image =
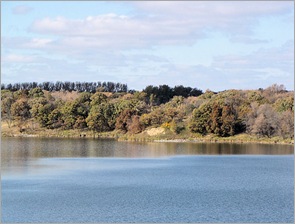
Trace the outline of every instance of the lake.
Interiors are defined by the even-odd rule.
[[[257,222],[269,222],[294,223],[294,163],[293,146],[287,145],[199,143],[159,143],[151,142],[147,143],[119,142],[111,140],[86,139],[12,138],[2,138],[1,146],[2,222],[146,222]]]

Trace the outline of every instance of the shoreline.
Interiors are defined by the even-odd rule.
[[[197,139],[193,140],[183,139],[176,139],[174,140],[163,139],[159,140],[154,140],[154,142],[173,143],[222,143],[245,144],[260,144],[283,145],[294,145],[294,143],[292,142],[276,142],[262,141],[264,140],[258,141],[251,141],[233,140],[212,140],[212,141]]]
[[[4,138],[6,137],[11,138],[57,138],[94,139],[112,139],[117,141],[134,142],[147,142],[170,143],[224,143],[247,144],[251,143],[262,144],[269,144],[294,145],[294,139],[284,139],[276,137],[270,138],[260,138],[256,136],[251,136],[247,134],[243,134],[229,137],[219,137],[210,135],[206,136],[199,136],[183,135],[179,136],[175,135],[170,135],[148,136],[141,133],[135,135],[125,134],[114,132],[93,133],[89,131],[84,131],[78,132],[75,130],[61,130],[52,132],[52,130],[40,131],[37,135],[37,131],[25,133],[17,133],[9,132],[1,130],[1,137]]]
[[[70,129],[66,130],[60,129],[30,128],[25,129],[21,132],[17,126],[13,125],[9,127],[3,122],[1,122],[1,137],[24,138],[71,138],[88,139],[92,138],[97,139],[112,139],[117,141],[134,142],[146,142],[187,143],[229,143],[244,144],[248,143],[269,144],[273,144],[294,145],[294,139],[289,138],[275,137],[267,138],[269,137],[261,137],[243,133],[232,136],[226,137],[219,137],[215,135],[211,134],[203,136],[199,134],[195,134],[187,131],[184,131],[178,134],[174,133],[168,129],[160,128],[153,128],[149,129],[137,134],[123,133],[118,131],[100,132],[95,132],[85,129]]]

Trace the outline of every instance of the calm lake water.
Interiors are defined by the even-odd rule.
[[[163,222],[294,222],[294,163],[293,146],[284,145],[195,143],[131,143],[108,140],[85,139],[2,138],[1,146],[2,216],[2,222]]]

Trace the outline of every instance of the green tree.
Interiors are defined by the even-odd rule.
[[[14,102],[13,94],[9,91],[5,90],[1,90],[1,116],[2,120],[6,121],[10,129],[12,122],[13,118],[11,110],[11,107]]]
[[[210,132],[210,118],[212,110],[212,106],[210,104],[204,103],[198,108],[193,110],[192,116],[189,123],[189,129],[191,132],[198,133],[205,135],[209,132]]]
[[[118,111],[116,111],[115,105],[112,103],[105,103],[101,105],[103,109],[104,115],[104,116],[106,119],[108,124],[109,130],[114,130],[115,128],[116,118],[117,120],[118,115]]]
[[[35,87],[37,88],[34,88],[30,90],[29,89],[28,96],[31,98],[44,97],[44,93],[40,87]]]
[[[103,106],[104,105],[98,105],[91,107],[90,113],[86,119],[86,120],[88,128],[94,132],[100,132],[109,131],[110,129],[107,118],[105,116],[105,112]]]
[[[20,129],[21,132],[22,130],[22,128],[25,123],[26,123],[27,119],[29,119],[31,115],[30,113],[30,109],[31,109],[26,98],[21,98],[19,99],[11,105],[11,113],[13,117],[13,119],[17,122]]]
[[[220,135],[224,137],[228,136],[232,136],[236,133],[237,129],[237,124],[239,124],[239,122],[238,122],[235,110],[230,106],[228,105],[224,105],[222,109],[222,113],[221,120],[222,120],[221,131]]]
[[[51,111],[52,112],[48,115],[48,119],[47,126],[48,128],[53,129],[59,128],[63,126],[62,113],[60,110],[60,108],[55,108],[55,109]]]
[[[294,111],[294,96],[292,96],[294,95],[282,98],[278,98],[274,104],[275,109],[279,112],[290,111]]]
[[[206,128],[208,129],[213,133],[220,136],[222,132],[221,128],[222,124],[222,109],[219,105],[215,103],[213,106],[212,111],[210,115],[209,122],[209,126]]]
[[[86,119],[88,116],[90,109],[90,105],[92,94],[91,94],[87,92],[83,92],[85,93],[81,93],[78,98],[74,101],[72,106],[74,107],[72,112],[75,119],[76,120],[73,126],[73,128],[79,129],[83,129],[87,127]]]
[[[62,108],[61,109],[62,116],[64,127],[65,129],[69,129],[73,128],[82,129],[87,127],[86,118],[88,117],[91,105],[92,103],[94,108],[95,104],[91,100],[92,97],[90,93],[81,93],[77,99],[73,101],[66,102]]]
[[[180,133],[183,128],[183,127],[180,126],[176,123],[174,119],[170,122],[170,129],[173,133],[178,134]]]
[[[98,92],[96,92],[96,93],[92,95],[90,99],[91,99],[90,105],[91,107],[102,104],[102,103],[106,103],[107,101],[107,96],[105,94]]]
[[[53,104],[49,103],[45,98],[41,97],[36,97],[38,98],[33,98],[29,103],[31,108],[30,112],[32,116],[33,117],[37,120],[42,127],[46,127],[49,120],[48,117],[54,108]]]

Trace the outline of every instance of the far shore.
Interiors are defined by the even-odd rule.
[[[175,134],[168,131],[161,134],[151,136],[144,132],[137,134],[126,134],[114,131],[110,132],[95,133],[91,131],[87,130],[55,130],[45,129],[31,130],[27,130],[23,132],[19,132],[15,127],[11,128],[6,127],[2,125],[1,130],[1,136],[4,137],[27,138],[82,138],[113,139],[118,141],[141,142],[150,142],[183,143],[235,143],[239,144],[250,143],[273,144],[283,144],[294,145],[294,139],[285,139],[278,137],[266,138],[268,137],[259,137],[246,134],[242,134],[228,137],[220,137],[213,135],[202,136],[198,135],[194,135],[190,133]]]

